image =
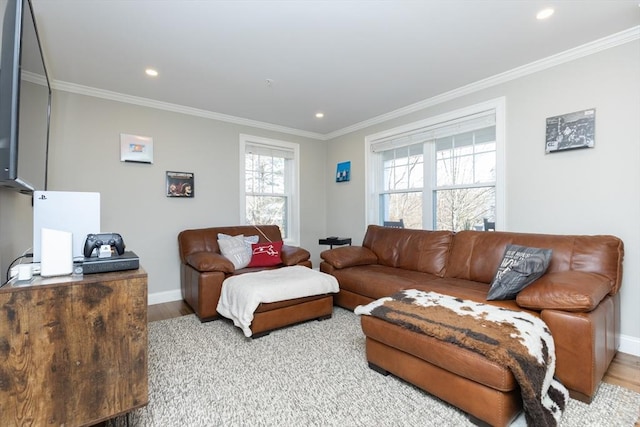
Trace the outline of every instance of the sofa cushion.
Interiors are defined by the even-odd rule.
[[[185,260],[187,264],[191,266],[200,272],[204,272],[217,271],[227,273],[233,273],[235,268],[232,262],[228,259],[220,254],[212,252],[196,252],[186,256]]]
[[[436,292],[453,296],[461,299],[465,299],[483,303],[487,303],[487,296],[489,285],[485,283],[453,278],[438,278],[435,280],[431,280],[417,286],[416,289]],[[514,310],[524,310],[516,303],[515,298],[511,300],[495,300],[490,302],[491,305],[498,306]]]
[[[532,247],[553,249],[552,258],[547,273],[571,270],[601,274],[610,279],[612,287],[610,294],[618,292],[622,276],[622,260],[624,253],[624,247],[622,241],[616,237],[603,235],[585,236],[503,232],[467,231],[455,232],[451,251],[448,259],[445,277],[450,277],[477,281],[489,284],[492,280],[508,243]]]
[[[345,246],[323,251],[320,256],[324,260],[334,267],[338,269],[362,265],[376,264],[378,259],[376,255],[368,248],[357,246]]]
[[[444,272],[454,233],[450,231],[440,231],[409,229],[402,229],[369,225],[362,245],[372,251],[378,258],[378,263],[385,266],[394,267],[420,272],[433,274],[442,277]]]
[[[520,291],[543,275],[548,268],[552,252],[550,249],[545,249],[528,247],[517,245],[507,245],[501,262],[492,281],[490,289],[487,296],[487,300],[503,300],[514,299]]]
[[[518,294],[516,301],[519,306],[530,309],[539,310],[549,309],[573,312],[589,312],[596,308],[604,298],[611,290],[611,284],[608,278],[600,274],[574,271],[567,271],[546,274]]]
[[[299,264],[309,260],[310,256],[310,252],[305,249],[295,246],[290,246],[283,243],[281,254],[282,263],[287,266],[291,266]]]
[[[437,279],[437,276],[429,274],[379,265],[380,264],[367,265],[335,269],[332,273],[338,280],[341,290],[346,290],[368,298],[375,299],[390,295],[400,290],[418,287],[430,283],[430,281]]]

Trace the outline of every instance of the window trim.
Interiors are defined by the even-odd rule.
[[[505,154],[506,116],[506,97],[500,97],[491,100],[441,114],[418,121],[399,126],[366,136],[364,140],[365,158],[365,224],[378,224],[379,210],[379,202],[376,191],[375,170],[378,166],[376,161],[378,157],[372,151],[372,145],[382,141],[414,132],[427,127],[453,121],[489,110],[495,110],[496,156],[496,182],[495,186],[496,196],[496,230],[508,230],[506,215],[505,198]],[[424,204],[423,215],[425,215],[428,207]],[[431,187],[425,184],[424,190]],[[429,178],[425,174],[425,181]]]
[[[245,157],[246,149],[246,145],[253,143],[293,152],[293,171],[289,171],[292,184],[289,216],[288,220],[289,224],[289,236],[284,240],[285,244],[296,246],[300,246],[300,196],[299,187],[300,177],[299,173],[300,169],[300,146],[296,143],[245,134],[239,134],[239,165],[240,201],[240,225],[247,225],[245,212],[246,208]]]

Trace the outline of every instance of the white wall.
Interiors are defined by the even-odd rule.
[[[101,230],[121,233],[128,249],[136,252],[149,276],[150,303],[180,299],[179,266],[177,235],[182,229],[239,224],[239,134],[243,133],[299,143],[301,160],[301,246],[311,251],[314,265],[319,263],[319,252],[326,248],[318,246],[318,238],[325,235],[325,199],[326,147],[321,141],[160,110],[64,92],[55,91],[52,109],[49,190],[66,191],[98,191],[101,195]],[[0,191],[2,245],[0,251],[3,271],[11,260],[32,244],[32,211],[30,197],[7,191]],[[120,132],[154,137],[154,164],[120,163]],[[165,197],[165,174],[167,170],[193,172],[195,176],[195,195],[193,199]]]
[[[352,160],[352,181],[347,185],[334,183],[331,174],[327,175],[327,206],[343,206],[349,209],[331,209],[327,214],[327,229],[329,233],[353,237],[355,242],[361,242],[366,228],[365,203],[364,137],[387,129],[502,96],[506,97],[506,229],[512,231],[564,234],[612,234],[621,238],[625,245],[624,275],[621,291],[623,350],[640,356],[640,286],[640,213],[640,87],[640,40],[632,42],[486,89],[380,124],[329,141],[328,167],[331,171],[339,161]],[[555,153],[544,155],[545,118],[588,108],[596,108],[596,148]]]

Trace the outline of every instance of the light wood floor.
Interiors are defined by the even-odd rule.
[[[625,353],[617,353],[602,381],[623,387],[640,393],[640,357],[633,356]],[[177,301],[166,303],[148,306],[148,321],[162,320],[187,315],[194,312],[184,301]],[[640,415],[634,427],[640,427]]]

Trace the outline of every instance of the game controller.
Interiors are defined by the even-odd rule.
[[[86,239],[84,247],[84,256],[89,259],[94,249],[99,248],[104,245],[108,245],[116,249],[118,255],[122,255],[125,250],[125,245],[122,238],[120,234],[116,233],[102,233],[98,234],[89,234]]]

